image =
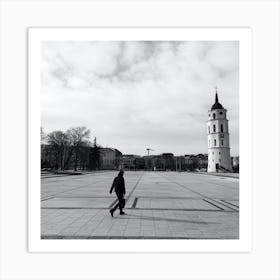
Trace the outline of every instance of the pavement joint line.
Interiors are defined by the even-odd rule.
[[[210,182],[212,181],[207,181],[209,184],[216,185],[228,188],[232,188],[230,189],[234,188],[230,186],[225,186],[224,184],[220,184],[216,182],[217,183]],[[206,175],[206,176],[209,174],[204,174],[198,173],[198,175]],[[216,177],[220,177],[222,176],[215,175],[211,175]],[[163,178],[167,178],[165,176],[161,175]],[[170,182],[176,183],[175,182],[170,180]]]
[[[60,177],[64,178],[62,177],[74,176],[75,179],[80,179],[84,176],[91,175],[99,175],[106,172],[106,171],[104,172],[87,172],[82,174],[76,175],[78,174],[55,174],[50,176],[49,174],[46,176],[45,176],[41,174],[41,179],[47,179]]]
[[[174,183],[190,191],[199,195],[204,198],[206,198],[208,200],[212,201],[213,203],[217,203],[222,205],[228,208],[229,208],[234,211],[238,211],[237,210],[220,202],[213,199],[207,196],[200,193],[201,192],[194,191],[194,190],[179,183],[170,179],[165,177],[166,176],[160,175],[164,178],[172,183]],[[225,187],[224,185],[216,184],[214,185],[219,185]],[[212,183],[210,184],[215,184],[213,183]]]
[[[54,197],[58,194],[64,193],[67,192],[74,190],[80,189],[81,188],[86,187],[92,184],[92,181],[91,183],[78,187],[66,190],[61,192],[55,193],[49,196],[49,198]],[[42,199],[45,199],[43,198],[40,200],[43,201]],[[102,181],[101,179],[100,181]],[[94,183],[96,183],[95,181]]]
[[[157,236],[109,236],[101,236],[81,235],[41,235],[41,239],[165,239],[169,240],[180,239],[200,239],[198,240],[205,239],[221,239],[217,237],[191,237],[193,236],[185,237]],[[225,239],[237,239],[235,238],[225,237],[227,238],[222,238]]]
[[[135,208],[129,207],[131,208],[126,208],[124,209],[131,210],[149,210],[168,211],[190,211],[214,212],[239,212],[234,209],[231,210],[233,211],[227,210],[225,210],[221,208],[223,211],[214,209],[200,209],[194,208],[190,209],[180,208],[148,208],[142,207],[144,208],[139,207]],[[43,207],[40,209],[49,210],[55,209],[66,210],[80,210],[84,209],[91,210],[107,210],[111,208],[105,207],[62,207]]]
[[[110,198],[111,200],[112,196],[105,196],[107,195],[101,196],[96,195],[98,196],[82,196],[78,195],[80,196],[72,195],[74,196],[56,196],[56,198],[64,198],[68,199],[67,198],[71,199],[76,198],[82,198],[80,199],[84,198],[88,198],[86,199],[91,198],[107,198],[109,199]]]
[[[49,197],[48,197],[41,199],[41,202],[44,201],[51,199],[55,198],[53,197],[55,196],[51,196]]]
[[[127,197],[127,199],[126,200],[128,201],[126,201],[127,203],[130,198],[132,194],[135,190],[138,185],[144,174],[144,171],[140,176],[140,177],[131,191]]]
[[[154,200],[160,199],[164,199],[168,200],[172,199],[189,200],[201,200],[201,198],[197,197],[178,197],[160,196],[155,197],[151,196],[141,196],[137,195],[138,200],[139,199],[141,198],[156,199]],[[80,196],[55,196],[55,198],[67,198],[71,199],[76,198],[113,198],[110,196],[82,196],[78,195]],[[217,199],[219,199],[218,197]]]
[[[205,199],[202,200],[214,206],[223,211],[224,209],[221,207]]]
[[[109,206],[108,208],[110,209],[111,208],[117,203],[118,199],[115,199]]]
[[[219,175],[211,173],[205,173],[199,172],[198,174],[202,175],[206,175],[207,177],[207,175],[219,177],[224,178],[222,179],[228,178],[239,179],[239,177],[231,176],[233,175],[229,175],[223,174],[225,175]]]
[[[227,205],[226,204],[219,201],[214,200],[214,198],[213,201],[215,201],[215,202],[224,206],[236,212],[239,212],[237,209]]]
[[[171,182],[172,183],[178,184],[177,185],[182,187],[183,188],[188,190],[196,194],[200,195],[200,196],[209,200],[213,200],[209,197],[204,195],[199,192],[195,191],[192,189],[188,187],[186,187],[186,186],[179,183],[163,176],[161,175],[162,177],[166,179],[166,180]]]
[[[222,199],[220,200],[235,207],[239,208],[239,206],[229,202]]]
[[[94,183],[98,183],[104,181],[102,179],[98,179],[97,177],[97,181],[92,182]],[[45,182],[43,183],[49,185],[55,182],[51,181],[47,181],[49,182]],[[75,177],[70,179],[72,180],[75,179],[84,179],[80,177],[81,178],[77,178],[77,176],[73,176]],[[63,181],[61,181],[61,184],[63,184]],[[89,185],[88,183],[87,185]]]

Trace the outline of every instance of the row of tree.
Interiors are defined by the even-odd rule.
[[[96,137],[93,143],[89,141],[90,135],[90,130],[83,126],[84,127],[75,127],[71,128],[66,131],[54,131],[48,134],[44,133],[43,128],[41,128],[41,169],[64,170],[68,170],[72,169],[77,171],[77,169],[86,170],[86,169],[90,170],[99,169],[99,155],[100,149],[96,143]]]

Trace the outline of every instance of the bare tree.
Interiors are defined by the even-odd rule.
[[[65,158],[66,148],[69,144],[69,140],[68,135],[61,131],[55,131],[48,134],[47,139],[48,144],[52,147],[52,149],[55,154],[55,161],[56,161],[55,165],[55,169],[59,169],[60,166],[61,170],[65,169],[64,168],[64,164]]]
[[[87,139],[89,139],[90,135],[90,130],[83,126],[81,127],[75,127],[68,129],[66,133],[68,138],[70,142],[71,149],[69,154],[70,158],[69,157],[69,161],[73,154],[74,156],[74,168],[75,172],[77,170],[79,155],[81,147],[83,146]]]

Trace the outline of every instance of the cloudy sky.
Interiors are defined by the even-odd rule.
[[[238,42],[229,41],[225,42],[203,41],[189,42],[185,41],[177,42],[143,41],[103,42],[81,41],[51,41],[41,43],[41,124],[46,133],[56,130],[66,130],[71,127],[78,126],[85,126],[91,130],[91,141],[96,135],[98,144],[119,149],[123,153],[131,153],[141,155],[147,154],[146,148],[154,148],[153,154],[169,152],[179,155],[194,153],[207,153],[207,132],[206,127],[207,113],[214,102],[215,94],[215,86],[218,86],[219,101],[228,110],[231,150],[232,155],[239,155],[239,95],[238,91],[239,63]]]

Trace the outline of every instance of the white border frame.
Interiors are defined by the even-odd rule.
[[[29,90],[29,170],[29,225],[28,246],[29,252],[179,252],[249,252],[252,246],[252,149],[246,148],[252,146],[252,61],[251,32],[250,28],[197,28],[175,27],[162,27],[102,28],[29,28],[29,50],[28,84]],[[111,240],[40,240],[40,233],[40,107],[40,62],[40,41],[58,41],[71,40],[107,40],[111,41],[132,40],[169,40],[180,41],[205,40],[218,41],[235,40],[239,41],[240,72],[239,85],[240,119],[240,156],[242,160],[240,175],[240,240]]]

